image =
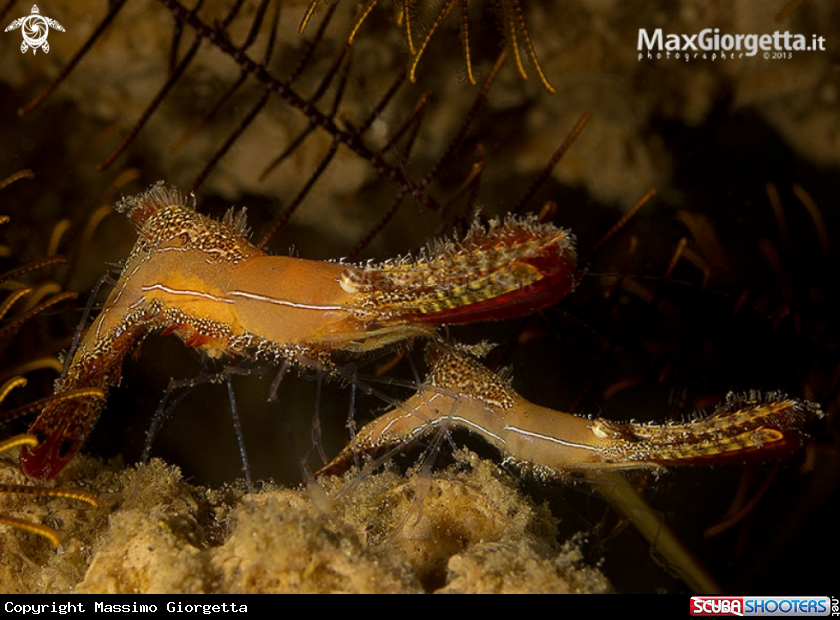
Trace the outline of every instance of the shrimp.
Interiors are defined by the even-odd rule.
[[[334,372],[333,352],[365,353],[412,339],[434,337],[438,325],[524,316],[554,304],[573,289],[577,280],[573,235],[567,231],[529,218],[494,219],[485,228],[475,223],[462,241],[443,240],[432,244],[417,256],[364,266],[268,255],[249,241],[244,211],[235,215],[231,209],[221,222],[199,214],[180,193],[159,183],[140,195],[122,200],[115,208],[129,217],[139,236],[101,313],[84,332],[56,384],[55,396],[82,388],[108,390],[119,383],[123,358],[151,333],[173,334],[212,358],[245,357],[317,366]],[[20,463],[23,473],[38,479],[53,479],[78,452],[103,409],[105,399],[58,400],[45,406],[29,430],[39,444],[22,448]]]
[[[730,395],[725,403],[709,416],[680,424],[651,425],[612,422],[601,418],[592,419],[557,411],[532,403],[515,392],[503,379],[486,368],[462,347],[433,342],[426,349],[431,369],[423,389],[365,426],[357,433],[354,441],[317,473],[340,474],[352,465],[358,452],[372,452],[421,437],[447,426],[463,428],[477,434],[499,450],[507,462],[515,463],[544,479],[555,478],[570,474],[588,474],[602,470],[659,469],[671,465],[721,464],[767,459],[800,447],[805,423],[824,415],[818,405],[777,394],[740,396]]]

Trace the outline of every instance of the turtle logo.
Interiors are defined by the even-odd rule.
[[[14,20],[4,31],[8,32],[22,26],[23,41],[21,45],[21,52],[25,53],[30,47],[35,55],[37,48],[41,47],[45,53],[49,53],[49,46],[47,39],[50,27],[57,30],[64,32],[65,30],[57,21],[40,15],[37,5],[33,5],[30,15]]]

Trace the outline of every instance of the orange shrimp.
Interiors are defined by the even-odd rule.
[[[523,316],[552,305],[573,289],[577,278],[573,237],[569,232],[527,217],[493,221],[485,228],[475,224],[462,242],[444,241],[432,245],[415,258],[408,257],[376,265],[359,266],[268,255],[248,241],[244,211],[235,216],[230,210],[221,223],[196,212],[178,192],[159,183],[141,195],[123,200],[116,209],[127,214],[138,231],[138,239],[101,313],[82,336],[55,388],[56,396],[85,386],[106,391],[119,382],[123,358],[153,331],[175,335],[214,358],[226,355],[317,364],[328,370],[334,369],[331,356],[334,351],[364,352],[414,338],[433,336],[437,325]],[[78,402],[60,401],[47,405],[28,431],[39,439],[37,447],[23,447],[20,461],[23,472],[38,479],[51,479],[76,455],[102,410],[103,398]]]
[[[401,444],[447,426],[464,428],[478,434],[499,450],[507,461],[516,463],[543,478],[559,477],[571,473],[589,473],[601,470],[657,468],[668,465],[720,464],[767,459],[800,447],[806,422],[824,415],[818,405],[772,393],[763,399],[755,394],[744,397],[730,396],[725,404],[708,417],[681,424],[651,425],[613,422],[599,418],[591,419],[553,410],[531,403],[512,390],[506,382],[459,348],[434,342],[426,352],[431,366],[427,386],[398,406],[369,423],[358,432],[354,441],[321,470],[319,474],[339,474],[353,465],[355,453],[376,451],[391,445]]]
[[[498,449],[506,461],[542,479],[565,479],[572,475],[591,484],[619,513],[629,519],[655,552],[695,592],[717,592],[721,588],[623,476],[622,471],[630,469],[663,470],[665,466],[731,464],[776,458],[798,448],[803,441],[805,424],[824,415],[817,404],[785,397],[781,394],[729,396],[724,404],[710,416],[679,424],[653,425],[614,422],[571,415],[534,404],[516,393],[504,379],[485,368],[465,347],[432,341],[427,347],[428,377],[418,392],[368,424],[355,434],[354,440],[316,474],[321,475],[340,475],[359,461],[358,456],[392,448],[384,457],[369,464],[364,471],[370,471],[402,446],[415,439],[456,428],[470,430]]]

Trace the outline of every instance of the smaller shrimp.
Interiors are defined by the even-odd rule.
[[[426,359],[431,368],[425,385],[414,395],[363,427],[343,450],[316,474],[339,475],[353,467],[359,453],[373,453],[394,446],[398,447],[422,436],[456,427],[475,432],[500,451],[505,459],[544,480],[574,476],[591,484],[618,513],[626,517],[674,572],[695,592],[718,593],[720,586],[621,474],[628,469],[664,470],[664,466],[738,463],[750,460],[765,460],[792,451],[801,445],[805,423],[824,414],[817,405],[772,394],[762,398],[755,394],[744,397],[728,396],[726,403],[708,417],[683,424],[646,425],[585,418],[556,411],[531,403],[511,389],[507,382],[483,366],[465,348],[432,341],[427,347]],[[380,464],[380,460],[370,463],[368,469]]]
[[[800,447],[806,422],[824,416],[818,405],[773,393],[761,399],[756,393],[741,397],[730,395],[724,404],[708,417],[681,424],[651,425],[612,422],[601,418],[591,419],[560,412],[531,403],[512,390],[506,382],[460,348],[431,342],[427,349],[427,360],[431,366],[426,387],[403,403],[363,427],[357,434],[354,441],[317,473],[336,475],[350,468],[358,452],[372,452],[418,438],[445,426],[464,428],[478,434],[501,452],[506,461],[515,463],[543,478],[556,478],[570,473],[589,474],[600,470],[657,469],[671,465],[723,464],[767,459]]]
[[[139,233],[137,241],[101,313],[85,331],[56,384],[55,396],[81,388],[96,388],[105,393],[120,380],[122,361],[149,333],[173,334],[212,357],[241,356],[319,366],[333,372],[332,352],[366,352],[418,337],[433,337],[437,325],[523,316],[552,305],[573,289],[577,279],[573,238],[569,232],[527,217],[491,221],[486,228],[475,224],[461,242],[443,241],[432,244],[416,258],[408,257],[380,264],[360,266],[268,255],[248,241],[244,211],[235,216],[230,210],[221,223],[196,212],[179,192],[159,183],[141,195],[123,200],[116,209],[127,214]],[[76,402],[60,401],[47,405],[28,431],[39,439],[39,446],[22,448],[21,470],[37,479],[52,479],[77,453],[103,408],[103,398]]]

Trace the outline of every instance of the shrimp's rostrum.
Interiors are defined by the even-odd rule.
[[[360,266],[268,255],[248,241],[244,213],[229,212],[221,223],[196,212],[180,193],[159,183],[143,194],[119,202],[117,210],[126,213],[137,229],[138,239],[101,313],[84,333],[56,385],[56,395],[84,386],[107,390],[119,382],[123,357],[153,331],[174,335],[212,357],[249,356],[270,360],[313,361],[332,371],[332,351],[365,352],[412,338],[434,336],[436,325],[523,316],[554,304],[574,287],[577,276],[572,236],[565,230],[524,217],[490,222],[486,228],[475,224],[461,242],[439,241],[416,256],[374,265]],[[21,469],[32,477],[50,480],[76,455],[104,406],[103,398],[55,403],[46,406],[29,431],[39,439],[39,446],[22,449]]]

